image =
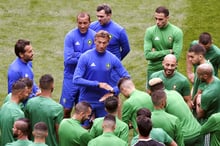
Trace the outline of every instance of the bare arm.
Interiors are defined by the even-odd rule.
[[[193,69],[192,71],[193,66],[189,59],[188,53],[187,52],[186,59],[186,64],[187,76],[190,82],[193,83],[194,83],[194,74]]]
[[[178,146],[176,142],[174,140],[167,146]]]
[[[196,99],[196,108],[197,118],[199,118],[199,119],[204,117],[205,113],[205,112],[201,107],[201,94],[199,94]]]
[[[187,104],[188,105],[191,110],[193,106],[193,101],[191,100],[191,96],[184,96],[184,99]]]

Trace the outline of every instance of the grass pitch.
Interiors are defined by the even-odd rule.
[[[40,76],[46,73],[49,73],[53,75],[55,79],[54,99],[58,101],[61,93],[63,74],[63,42],[65,34],[76,26],[76,14],[82,11],[86,11],[90,13],[92,21],[96,20],[96,8],[98,4],[106,2],[101,0],[93,0],[89,1],[85,0],[61,0],[63,1],[56,0],[52,1],[40,0],[27,0],[23,1],[9,0],[7,1],[0,1],[0,53],[0,105],[7,93],[7,70],[9,65],[15,58],[14,49],[14,45],[17,40],[21,38],[27,39],[31,41],[34,49],[35,54],[33,62],[33,68],[35,75],[35,81],[38,85],[38,80]],[[206,31],[211,33],[215,44],[219,46],[219,35],[218,31],[220,28],[218,21],[220,18],[217,14],[220,3],[216,0],[207,1],[199,0],[192,1],[188,0],[169,0],[165,1],[161,0],[157,1],[149,0],[150,1],[140,0],[112,0],[108,2],[111,6],[113,11],[112,19],[121,25],[126,28],[132,50],[129,54],[123,61],[123,63],[131,75],[138,89],[145,90],[146,70],[147,62],[144,57],[143,48],[143,41],[145,30],[148,27],[155,24],[153,16],[155,8],[161,5],[168,7],[170,11],[170,22],[182,28],[184,35],[184,45],[182,54],[178,68],[184,75],[186,72],[185,55],[190,42],[198,37],[201,32]]]

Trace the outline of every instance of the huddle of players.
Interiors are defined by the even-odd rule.
[[[219,50],[212,42],[210,33],[201,33],[198,41],[194,41],[188,51],[187,60],[187,70],[188,76],[193,85],[193,93],[191,97],[189,83],[186,78],[176,70],[177,66],[177,61],[181,53],[183,37],[182,31],[177,27],[168,22],[169,16],[169,11],[164,7],[158,7],[155,12],[156,25],[151,27],[146,30],[144,41],[144,49],[146,60],[148,60],[147,73],[147,90],[150,95],[136,89],[127,72],[120,62],[130,51],[128,40],[125,30],[111,19],[111,9],[108,5],[104,4],[97,7],[97,14],[98,20],[90,24],[90,16],[86,13],[80,13],[77,17],[77,23],[78,27],[72,30],[66,35],[64,45],[64,75],[62,95],[60,100],[61,106],[50,99],[54,86],[53,76],[47,74],[41,77],[40,82],[40,93],[35,86],[31,88],[38,97],[27,103],[25,111],[32,124],[41,121],[47,121],[49,134],[46,140],[49,145],[58,145],[57,138],[59,134],[59,145],[76,145],[89,143],[89,145],[102,145],[115,142],[118,145],[127,145],[128,139],[128,125],[133,125],[135,137],[139,132],[138,141],[133,144],[137,146],[146,143],[155,143],[158,145],[163,145],[153,140],[153,131],[166,131],[166,138],[159,136],[155,140],[165,143],[167,145],[201,145],[202,140],[200,133],[207,134],[213,131],[206,132],[211,129],[206,121],[210,121],[219,116],[214,114],[218,112],[218,88],[219,80],[212,75],[217,75],[219,60]],[[123,103],[122,110],[122,119],[126,124],[121,122],[124,128],[120,129],[118,125],[120,120],[115,116],[118,111],[118,100],[115,96],[119,94],[119,90],[128,99]],[[18,104],[32,93],[28,90],[20,96],[16,96],[17,92],[13,94],[13,86],[12,88],[11,100]],[[90,120],[92,116],[95,119],[89,135],[87,130],[83,129],[79,123]],[[27,59],[24,52],[17,52],[18,65],[20,59],[28,65],[28,69],[32,68],[31,59]],[[144,115],[137,116],[139,108],[146,112],[149,108],[148,116]],[[114,101],[115,105],[110,110],[105,106]],[[32,49],[29,42],[28,47],[30,53],[29,58],[33,57]],[[76,104],[72,118],[69,118],[72,108]],[[194,117],[191,110],[203,125],[202,128],[198,122]],[[10,85],[10,76],[15,76],[11,69],[8,76]],[[192,64],[196,66],[195,73],[192,70]],[[100,137],[91,140],[91,134],[94,137],[101,135]],[[215,137],[211,133],[211,144]],[[33,73],[28,71],[32,73],[29,77],[33,80]],[[101,96],[105,103],[99,101]],[[177,92],[169,91],[167,90],[176,90]],[[87,121],[85,127],[90,123]],[[4,123],[0,121],[0,126]],[[94,130],[96,126],[98,130]],[[63,117],[68,118],[63,120]]]

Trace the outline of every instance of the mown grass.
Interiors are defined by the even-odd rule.
[[[82,11],[86,11],[90,13],[92,20],[96,20],[96,14],[95,10],[97,5],[106,1],[102,0],[55,0],[51,1],[41,0],[27,0],[23,1],[19,0],[9,0],[5,1],[1,0],[0,3],[0,106],[7,93],[7,69],[9,65],[15,58],[14,51],[14,45],[17,40],[21,38],[31,40],[35,53],[33,64],[35,76],[35,82],[37,83],[40,76],[46,73],[49,73],[53,75],[55,79],[54,99],[58,102],[61,92],[63,73],[63,40],[66,33],[76,26],[75,21],[76,14]],[[160,0],[156,1],[152,0],[112,0],[108,2],[111,6],[113,10],[113,14],[112,18],[121,25],[126,28],[129,38],[130,44],[132,49],[128,56],[123,61],[123,63],[131,75],[138,89],[145,90],[146,70],[147,62],[144,57],[143,50],[143,40],[145,29],[155,23],[153,16],[155,8],[160,5],[167,6],[170,10],[170,22],[182,28],[184,35],[184,45],[181,57],[179,63],[178,70],[184,74],[186,74],[185,55],[191,41],[198,38],[198,35],[202,32],[206,31],[211,33],[215,44],[220,46],[219,37],[220,23],[219,25],[220,15],[217,14],[220,6],[218,0],[205,1],[203,0],[197,0],[193,1],[189,0]]]
[[[63,40],[65,35],[68,31],[76,26],[75,21],[75,15],[81,11],[86,11],[90,13],[92,20],[96,20],[95,11],[97,5],[106,1],[98,0],[85,1],[77,0],[70,1],[68,0],[56,0],[52,1],[38,0],[31,0],[21,1],[9,0],[7,1],[0,1],[0,50],[0,63],[0,103],[7,93],[7,69],[9,65],[15,58],[14,51],[14,45],[18,38],[23,38],[31,40],[35,53],[33,64],[34,65],[35,81],[37,83],[40,76],[46,73],[50,73],[54,76],[56,84],[54,92],[54,97],[57,101],[60,97],[63,75]],[[149,0],[151,1],[139,0],[134,1],[130,0],[113,0],[109,2],[113,10],[113,14],[112,18],[117,22],[126,28],[129,38],[130,44],[132,49],[128,56],[123,61],[123,63],[131,75],[138,89],[144,90],[147,62],[144,58],[143,51],[143,40],[145,29],[155,23],[153,16],[155,8],[160,5],[166,5],[170,10],[170,22],[182,28],[184,35],[184,45],[181,58],[179,61],[179,71],[185,74],[185,54],[191,41],[198,38],[198,36],[201,32],[206,31],[211,33],[215,44],[219,45],[219,39],[218,32],[220,25],[218,22],[220,16],[217,13],[220,5],[217,0],[208,1],[198,0],[194,1],[178,0],[174,1],[170,0],[165,1],[161,0],[157,1]]]
[[[33,63],[33,67],[35,75],[35,82],[38,83],[38,79],[42,74],[49,73],[53,75],[55,79],[56,87],[55,85],[54,96],[55,100],[58,100],[60,96],[63,76],[63,40],[65,35],[68,31],[76,26],[75,19],[76,14],[82,11],[90,12],[92,20],[96,20],[96,6],[105,1],[99,0],[90,1],[72,0],[74,1],[64,0],[61,1],[57,0],[52,1],[38,0],[31,0],[21,1],[9,0],[0,2],[0,46],[1,51],[0,52],[1,61],[0,68],[0,76],[1,80],[0,87],[0,103],[7,93],[7,69],[9,65],[15,58],[14,51],[14,45],[17,40],[21,38],[31,40],[35,54]],[[182,21],[176,18],[176,13],[187,6],[185,2],[180,0],[173,2],[171,0],[165,1],[149,1],[139,0],[135,1],[129,0],[128,1],[122,0],[119,1],[113,0],[108,3],[112,6],[113,12],[113,20],[114,20],[126,28],[129,38],[132,50],[123,62],[123,63],[131,75],[137,87],[144,90],[146,72],[146,62],[143,55],[143,38],[146,27],[154,24],[153,14],[155,8],[159,5],[165,5],[170,8],[171,14],[171,21],[180,26],[182,25]],[[177,9],[176,5],[180,5]]]

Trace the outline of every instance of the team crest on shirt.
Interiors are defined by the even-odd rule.
[[[173,90],[176,90],[176,85],[173,85]]]
[[[92,40],[90,40],[92,39],[88,40],[88,45],[90,46],[92,44]]]
[[[109,33],[110,41],[112,39],[112,35],[110,34]]]
[[[160,40],[160,39],[157,35],[154,40]]]
[[[76,43],[75,41],[75,45],[78,46],[81,44],[77,41]]]
[[[173,40],[173,39],[171,35],[170,37],[169,35],[168,40],[171,44]]]
[[[111,66],[110,63],[107,63],[106,65],[106,69],[109,70]]]

